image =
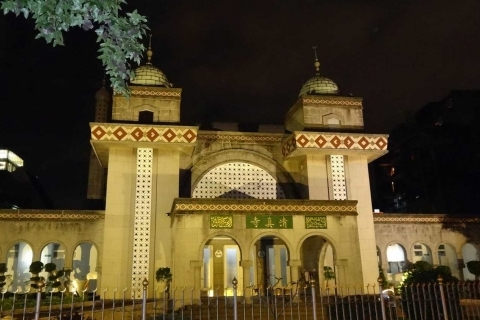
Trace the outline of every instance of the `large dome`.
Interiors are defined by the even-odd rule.
[[[161,86],[168,87],[172,87],[164,73],[159,69],[154,66],[150,63],[146,63],[148,64],[138,67],[135,71],[135,77],[131,79],[131,84],[142,85]]]
[[[329,78],[321,77],[318,73],[306,82],[302,87],[299,94],[299,97],[305,95],[318,95],[327,94],[334,95],[339,94],[339,90],[337,84]]]

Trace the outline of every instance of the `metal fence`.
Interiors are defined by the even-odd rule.
[[[73,295],[64,291],[46,293],[39,289],[26,294],[2,292],[0,304],[0,319],[79,319],[92,320],[96,319],[189,320],[245,320],[249,319],[264,320],[291,320],[376,319],[388,320],[395,319],[427,320],[434,319],[452,319],[467,320],[480,319],[480,282],[437,283],[419,284],[400,288],[396,296],[392,289],[383,290],[380,285],[361,287],[334,287],[318,288],[313,281],[309,283],[293,283],[286,287],[270,287],[264,288],[254,286],[238,289],[234,280],[231,288],[223,289],[218,288],[205,291],[197,291],[192,288],[172,288],[163,292],[155,292],[155,297],[147,298],[148,281],[144,281],[142,299],[132,299],[126,295],[127,289],[121,290],[117,289],[87,292],[87,290]],[[232,295],[223,295],[224,292]]]

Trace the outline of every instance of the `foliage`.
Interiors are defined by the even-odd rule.
[[[468,271],[472,274],[476,276],[474,277],[478,278],[480,275],[480,261],[470,261],[466,263]]]
[[[477,223],[473,223],[469,221],[472,216],[464,216],[448,215],[443,219],[442,224],[443,229],[461,234],[467,239],[467,242],[473,243],[480,244],[480,233],[478,232],[479,224]]]
[[[379,279],[381,279],[381,285],[383,289],[386,289],[389,285],[389,284],[385,275],[383,268],[380,266],[378,266],[379,270]]]
[[[30,284],[32,288],[37,289],[38,289],[38,285],[37,283],[42,280],[44,280],[44,278],[37,275],[44,269],[44,264],[40,261],[35,261],[33,262],[32,262],[29,268],[29,272],[37,276],[32,276],[30,279]]]
[[[434,266],[424,261],[419,261],[410,265],[405,275],[405,279],[400,288],[402,304],[408,319],[437,319],[444,316],[440,314],[440,309],[424,307],[432,305],[441,305],[441,298],[439,294],[439,290],[437,282],[440,275],[444,283],[453,283],[458,282],[457,278],[452,275],[449,266]],[[449,296],[449,302],[447,305],[447,311],[451,316],[454,310],[460,309],[458,292]]]
[[[40,261],[36,261],[32,262],[29,268],[29,272],[33,274],[37,274],[41,272],[44,268],[44,264]]]
[[[100,44],[99,57],[103,64],[110,79],[113,89],[119,93],[128,94],[127,82],[134,75],[130,65],[130,60],[138,63],[145,48],[140,41],[147,31],[146,18],[135,11],[121,15],[122,10],[121,5],[126,3],[125,0],[0,0],[1,8],[5,14],[11,12],[18,16],[22,13],[25,18],[32,17],[35,21],[35,27],[38,32],[37,38],[44,38],[48,44],[53,42],[53,46],[64,44],[63,33],[69,31],[71,27],[82,27],[85,31],[94,30],[97,35],[97,40]]]
[[[329,282],[330,281],[335,279],[335,273],[331,267],[329,266],[324,266],[324,271],[323,275],[325,280],[327,281],[327,286]]]
[[[447,266],[434,266],[427,262],[423,261],[419,261],[408,267],[403,284],[403,286],[413,285],[419,283],[429,283],[436,282],[439,276],[441,276],[444,282],[458,282],[458,279],[451,274],[451,269]]]
[[[166,282],[167,284],[171,282],[172,280],[172,275],[170,271],[170,268],[166,267],[160,267],[156,272],[156,281],[159,282]]]
[[[59,280],[72,270],[61,270],[57,271],[56,268],[56,264],[54,263],[48,263],[46,264],[45,265],[45,271],[50,273],[45,284],[46,292],[48,292],[55,288],[56,288],[60,287],[63,283]]]
[[[7,270],[6,263],[0,263],[0,292],[2,291],[3,287],[6,284],[5,279],[6,281],[6,276],[4,274]]]

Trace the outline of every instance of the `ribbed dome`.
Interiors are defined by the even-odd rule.
[[[299,97],[305,95],[313,95],[332,94],[334,95],[339,94],[339,90],[337,84],[329,78],[321,77],[318,73],[306,82],[302,87],[299,94]]]
[[[152,64],[148,63],[147,64],[139,67],[135,70],[135,77],[131,79],[131,84],[142,85],[148,85],[157,86],[172,87],[164,73],[159,69],[155,67]]]

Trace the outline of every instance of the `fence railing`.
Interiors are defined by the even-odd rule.
[[[191,288],[170,288],[162,292],[156,290],[154,297],[147,297],[149,283],[145,280],[143,284],[143,291],[140,299],[131,299],[126,289],[105,289],[88,292],[87,290],[73,294],[65,290],[56,292],[42,292],[42,286],[30,293],[0,292],[0,319],[80,319],[91,320],[95,319],[190,320],[239,320],[287,320],[300,319],[304,320],[363,319],[387,320],[396,319],[426,320],[435,319],[467,320],[480,319],[480,282],[435,283],[417,284],[401,288],[396,296],[391,288],[384,290],[379,284],[362,287],[349,286],[345,287],[328,286],[320,289],[313,281],[306,283],[293,283],[286,287],[270,287],[252,286],[238,289],[235,278],[230,288],[212,288],[206,291],[202,291]]]

